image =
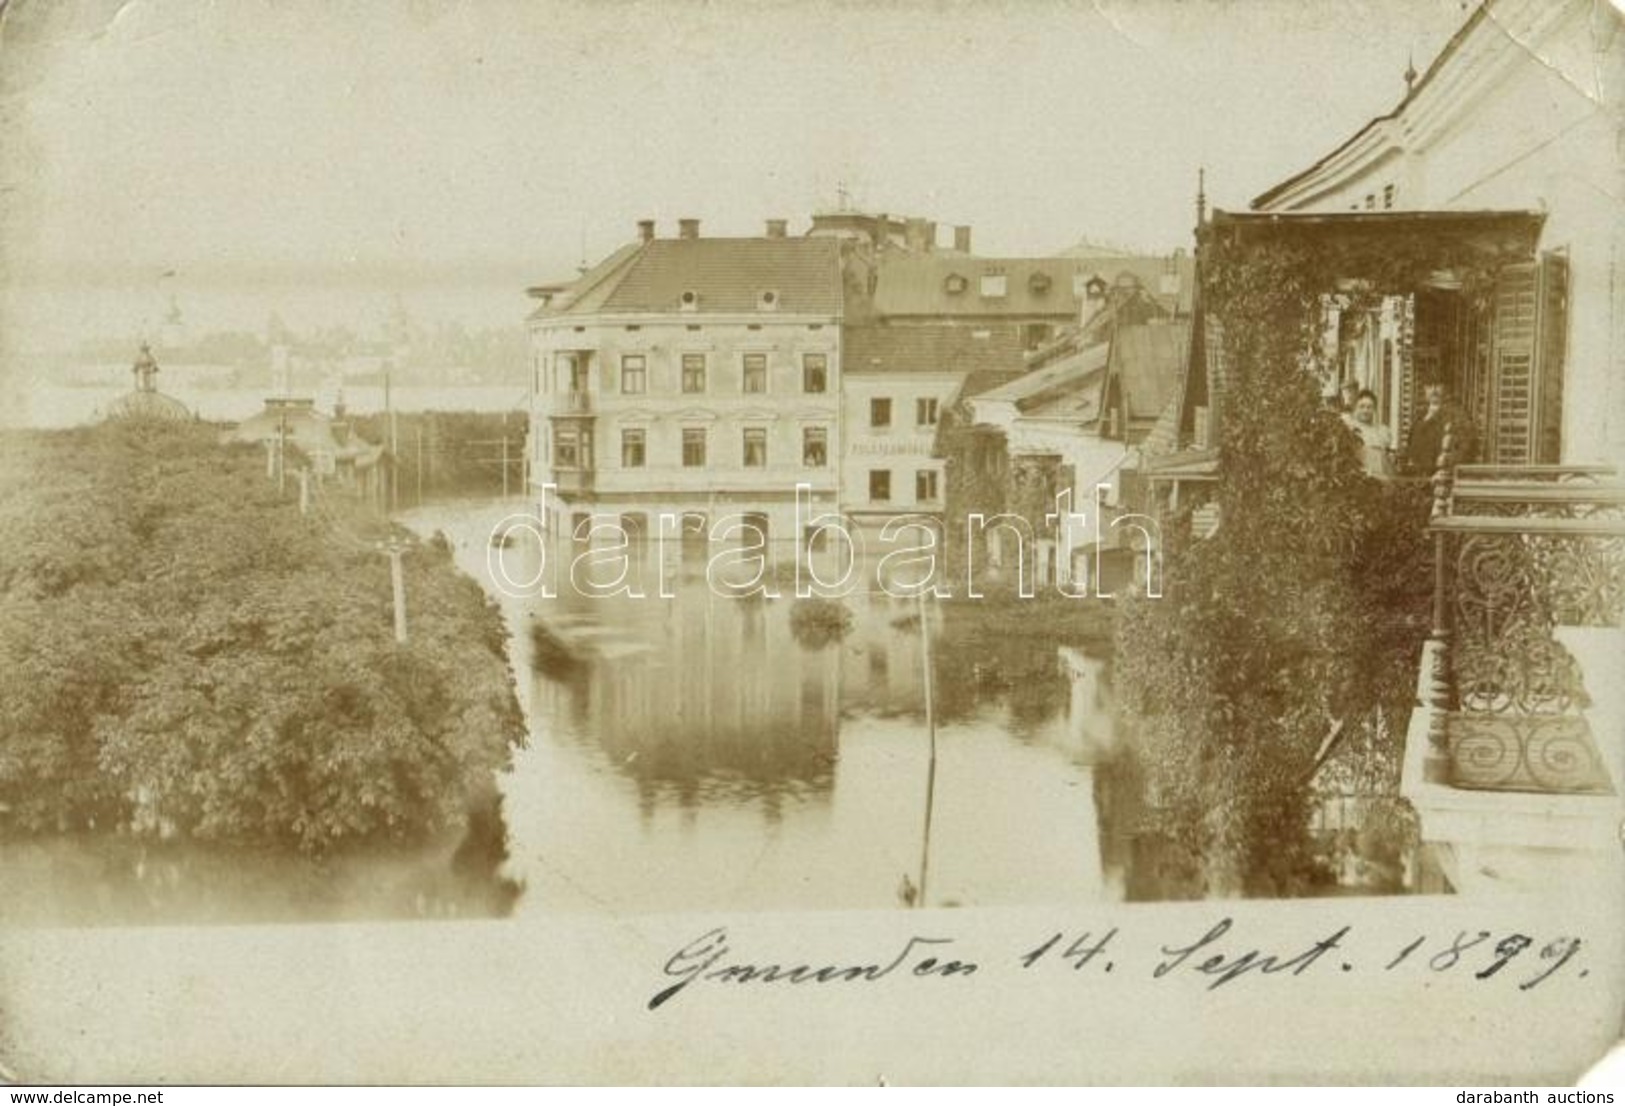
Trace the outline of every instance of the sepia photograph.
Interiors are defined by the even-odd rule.
[[[24,1085],[1574,1085],[1625,1033],[1625,12],[1612,0],[812,0],[368,0],[16,0],[0,5],[0,1083]]]

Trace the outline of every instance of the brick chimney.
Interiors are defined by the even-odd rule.
[[[787,220],[774,218],[766,220],[765,235],[769,238],[787,238]]]
[[[683,239],[697,239],[700,235],[700,220],[696,218],[681,218],[679,222],[679,237]]]
[[[907,217],[905,221],[905,243],[908,250],[912,253],[925,253],[928,248],[928,222],[925,218]]]
[[[965,225],[959,225],[954,228],[954,247],[956,251],[966,254],[971,253],[971,226]]]
[[[637,221],[639,241],[646,243],[652,241],[655,236],[655,221],[652,219],[644,219]]]

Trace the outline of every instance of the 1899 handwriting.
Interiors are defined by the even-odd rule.
[[[1460,969],[1480,982],[1493,979],[1539,941],[1529,934],[1458,931],[1453,937],[1422,935],[1400,948],[1384,949],[1376,959],[1351,952],[1352,926],[1346,925],[1303,945],[1270,952],[1232,939],[1233,919],[1225,917],[1188,942],[1134,948],[1116,927],[1073,935],[1057,932],[1018,955],[976,959],[947,955],[956,938],[913,935],[887,956],[816,965],[796,957],[764,963],[736,958],[725,927],[713,928],[669,956],[662,973],[670,982],[649,999],[648,1009],[656,1010],[694,983],[873,984],[890,978],[947,979],[970,977],[987,968],[1023,971],[1070,967],[1074,972],[1140,972],[1155,980],[1194,975],[1207,978],[1206,989],[1213,990],[1243,977],[1301,977],[1313,973],[1371,971],[1448,973]],[[1560,936],[1547,940],[1521,967],[1505,974],[1523,992],[1538,986],[1575,960],[1584,943],[1580,937]],[[1590,971],[1581,967],[1576,974],[1583,979]]]

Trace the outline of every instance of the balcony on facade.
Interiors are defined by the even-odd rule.
[[[554,353],[544,371],[547,379],[538,396],[540,411],[551,416],[571,415],[586,416],[594,414],[596,403],[592,378],[596,353],[588,350],[563,350]]]
[[[551,481],[559,494],[569,497],[591,496],[596,490],[596,471],[589,468],[562,469],[556,468],[550,474]]]
[[[1453,859],[1445,866],[1452,884],[1487,882],[1483,873],[1496,872],[1502,884],[1537,886],[1541,877],[1564,878],[1562,863],[1597,862],[1617,849],[1625,752],[1620,723],[1625,711],[1620,665],[1625,594],[1625,486],[1604,466],[1505,465],[1460,466],[1429,528],[1434,546],[1435,592],[1432,633],[1425,649],[1407,747],[1403,789],[1421,816],[1423,841]]]

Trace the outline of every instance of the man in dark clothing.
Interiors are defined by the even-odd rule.
[[[1443,386],[1431,384],[1424,389],[1425,409],[1412,425],[1404,451],[1405,470],[1410,475],[1431,476],[1438,468],[1445,436],[1449,433],[1452,440],[1452,464],[1462,464],[1470,460],[1473,443],[1471,428],[1465,416],[1452,405],[1446,404]]]

